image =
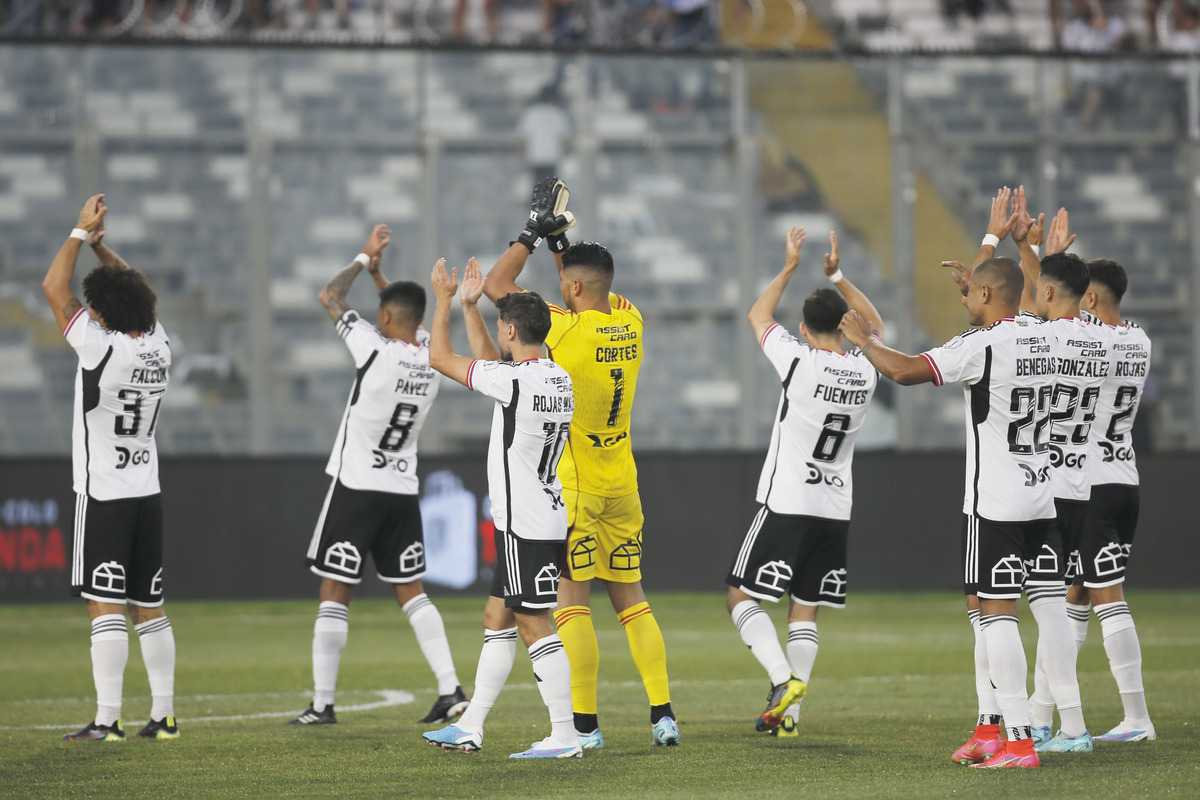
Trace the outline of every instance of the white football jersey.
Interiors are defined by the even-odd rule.
[[[547,359],[534,359],[517,363],[475,360],[470,366],[467,378],[468,387],[497,401],[493,418],[488,456],[488,479],[492,513],[496,528],[525,540],[563,541],[567,534],[567,512],[561,494],[561,484],[556,474],[558,462],[566,443],[574,407],[571,378],[562,367]]]
[[[1055,335],[1057,350],[1057,374],[1050,404],[1050,455],[1052,467],[1052,484],[1055,498],[1076,501],[1089,500],[1091,483],[1088,463],[1089,442],[1097,410],[1101,386],[1110,369],[1108,337],[1098,326],[1076,317],[1065,317],[1042,323]]]
[[[966,402],[967,452],[963,513],[999,523],[1055,519],[1049,448],[1050,399],[1056,379],[1056,337],[1035,316],[1022,315],[1003,319],[986,328],[964,331],[944,345],[921,354],[933,371],[935,385],[962,383]]]
[[[428,333],[419,329],[416,344],[388,338],[351,308],[336,321],[336,328],[353,356],[357,373],[325,472],[348,488],[414,495],[418,493],[417,454],[419,435],[440,386],[440,375],[429,366]]]
[[[63,334],[80,359],[75,382],[72,435],[74,492],[102,501],[143,497],[159,493],[158,464],[154,435],[161,402],[167,388],[171,356],[169,340],[157,321],[151,332],[136,336],[109,331],[90,318],[86,309],[80,309],[67,324]]]
[[[1092,485],[1117,484],[1138,486],[1139,480],[1131,432],[1149,371],[1152,349],[1150,339],[1138,325],[1127,321],[1119,326],[1096,324],[1108,337],[1111,368],[1102,385],[1089,450],[1089,462]]]
[[[852,500],[852,462],[855,437],[862,425],[879,376],[871,363],[856,350],[841,354],[829,350],[813,349],[775,322],[761,335],[760,346],[783,382],[768,453],[760,478],[756,499],[776,514],[801,515],[836,520],[850,520]]]

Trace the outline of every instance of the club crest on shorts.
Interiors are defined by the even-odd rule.
[[[1024,565],[1021,558],[1016,555],[1009,555],[997,562],[991,571],[992,585],[996,588],[1022,588],[1025,574]]]
[[[840,569],[830,570],[822,579],[820,587],[820,594],[840,598],[845,598],[847,589],[847,569]]]
[[[539,572],[535,580],[535,590],[537,595],[542,596],[555,596],[557,592],[560,574],[559,570],[556,564],[551,563],[543,567]]]
[[[755,579],[757,584],[766,589],[780,593],[784,592],[790,583],[793,575],[793,570],[785,561],[777,560],[768,562],[759,568]]]
[[[1098,577],[1116,574],[1122,570],[1127,553],[1120,543],[1114,542],[1109,542],[1097,554],[1094,559],[1095,572]]]
[[[615,571],[628,571],[640,569],[641,548],[639,542],[626,542],[615,548],[610,557],[610,568]]]
[[[92,588],[98,591],[103,591],[124,594],[126,585],[125,568],[115,560],[102,563],[92,571]]]
[[[152,595],[162,595],[162,579],[163,571],[161,567],[156,573],[151,582],[150,593]]]
[[[597,549],[597,544],[594,536],[589,535],[578,540],[572,548],[570,556],[572,570],[578,570],[585,569],[594,565],[595,559],[595,553]]]
[[[423,544],[420,542],[414,542],[402,552],[399,558],[400,569],[402,573],[410,573],[423,569],[425,564],[425,553]]]
[[[1036,556],[1031,565],[1031,571],[1043,574],[1058,574],[1059,555],[1048,544],[1043,544],[1041,552]]]
[[[357,574],[362,562],[362,558],[357,548],[351,543],[347,541],[335,543],[328,548],[325,558],[325,566],[349,574]]]

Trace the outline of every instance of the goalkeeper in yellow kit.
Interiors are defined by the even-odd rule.
[[[608,249],[594,242],[568,243],[564,232],[575,223],[565,206],[570,193],[557,178],[547,178],[536,186],[527,227],[485,278],[485,293],[493,300],[521,289],[516,283],[529,255],[544,238],[558,265],[564,308],[551,304],[552,329],[546,339],[547,355],[566,370],[573,381],[575,409],[568,442],[558,467],[569,524],[566,564],[560,579],[555,620],[571,664],[574,719],[584,749],[602,748],[604,744],[597,717],[597,687],[599,651],[589,605],[591,581],[602,581],[629,640],[631,653],[649,698],[654,745],[679,745],[680,733],[671,707],[663,637],[641,587],[641,542],[643,518],[630,439],[631,408],[643,352],[641,313],[628,300],[610,292],[615,268]]]

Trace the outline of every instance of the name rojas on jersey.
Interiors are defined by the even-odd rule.
[[[1152,351],[1151,340],[1138,325],[1127,321],[1117,326],[1109,326],[1092,317],[1091,327],[1108,342],[1110,370],[1101,383],[1088,454],[1091,485],[1138,485],[1139,480],[1131,432],[1148,377]]]
[[[325,472],[348,488],[414,495],[418,493],[417,461],[419,436],[439,389],[441,376],[429,366],[428,333],[419,329],[415,343],[389,339],[354,310],[349,310],[336,321],[336,329],[355,359],[356,375]]]
[[[966,405],[967,457],[963,513],[998,522],[1017,522],[1055,518],[1050,457],[1050,407],[1058,370],[1057,340],[1037,316],[1023,315],[999,320],[988,327],[962,332],[944,345],[921,354],[933,372],[935,385],[962,383]]]
[[[764,332],[759,345],[781,378],[782,388],[767,456],[760,477],[756,499],[776,514],[808,516],[836,520],[849,520],[852,506],[852,461],[855,436],[864,422],[868,406],[877,385],[878,373],[856,349],[844,354],[811,348],[775,323]]]
[[[487,466],[492,515],[496,528],[520,539],[544,541],[563,541],[567,534],[567,513],[557,472],[558,463],[567,441],[574,405],[571,378],[561,366],[546,358],[519,362],[473,361],[468,371],[466,386],[496,401],[490,437]]]
[[[75,381],[72,435],[73,491],[103,501],[150,496],[160,491],[155,435],[162,400],[167,388],[171,356],[169,339],[157,322],[150,332],[134,336],[108,330],[89,318],[87,310],[81,308],[66,325],[64,336],[80,358]]]

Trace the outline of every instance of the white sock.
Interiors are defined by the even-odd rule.
[[[533,642],[528,648],[538,689],[549,712],[551,724],[551,737],[557,742],[563,744],[574,744],[579,740],[574,724],[571,691],[570,665],[561,640],[556,633]]]
[[[173,630],[168,617],[164,616],[135,626],[144,663],[147,671],[152,697],[151,720],[162,720],[169,716],[173,716],[174,675],[176,658],[176,649]]]
[[[1037,645],[1034,673],[1034,691],[1030,698],[1030,710],[1031,726],[1035,728],[1048,728],[1053,726],[1054,701],[1044,663],[1044,653],[1045,647],[1040,635]]]
[[[1118,687],[1124,708],[1125,719],[1132,722],[1150,721],[1146,703],[1141,671],[1142,658],[1139,641],[1133,619],[1125,602],[1115,602],[1095,606],[1095,612],[1101,623],[1105,649],[1110,663],[1110,668]]]
[[[129,640],[125,617],[120,614],[105,614],[92,619],[91,630],[91,653],[94,681],[97,697],[97,710],[95,720],[97,725],[111,726],[120,719],[122,703],[123,673],[128,658]]]
[[[341,655],[348,639],[348,606],[332,601],[324,601],[320,604],[315,624],[312,649],[313,661],[314,694],[313,709],[318,712],[333,704]]]
[[[974,658],[975,678],[980,724],[989,724],[984,721],[987,717],[1000,717],[1001,714],[989,673],[986,643],[980,629],[980,610],[968,610],[968,616],[974,632]]]
[[[819,647],[819,640],[816,622],[801,621],[789,623],[788,630],[787,655],[792,671],[799,679],[807,684],[810,680],[813,666]]]
[[[1076,669],[1078,650],[1066,612],[1065,587],[1050,589],[1035,588],[1028,592],[1030,609],[1038,626],[1038,651],[1041,656],[1049,691],[1059,712],[1061,732],[1067,737],[1074,738],[1086,733]]]
[[[442,618],[438,610],[426,594],[422,593],[404,604],[402,608],[416,636],[420,648],[436,677],[439,695],[453,694],[460,685],[449,646]]]
[[[743,641],[767,672],[773,686],[788,681],[791,675],[791,667],[780,645],[773,625],[769,617],[756,601],[746,600],[737,604],[731,612],[732,619]]]
[[[1077,645],[1077,649],[1082,649],[1086,640],[1088,624],[1091,609],[1090,604],[1076,605],[1068,602],[1066,606],[1067,613],[1074,634],[1074,638]]]
[[[991,681],[995,687],[995,696],[1005,722],[1009,740],[1029,739],[1029,729],[1028,698],[1026,691],[1027,663],[1019,632],[1017,616],[1009,615],[981,615],[980,620],[981,632],[986,645]]]
[[[474,688],[469,706],[456,724],[460,729],[470,732],[481,732],[486,718],[504,686],[515,659],[517,636],[517,628],[495,631],[484,629],[484,644],[480,654]]]

